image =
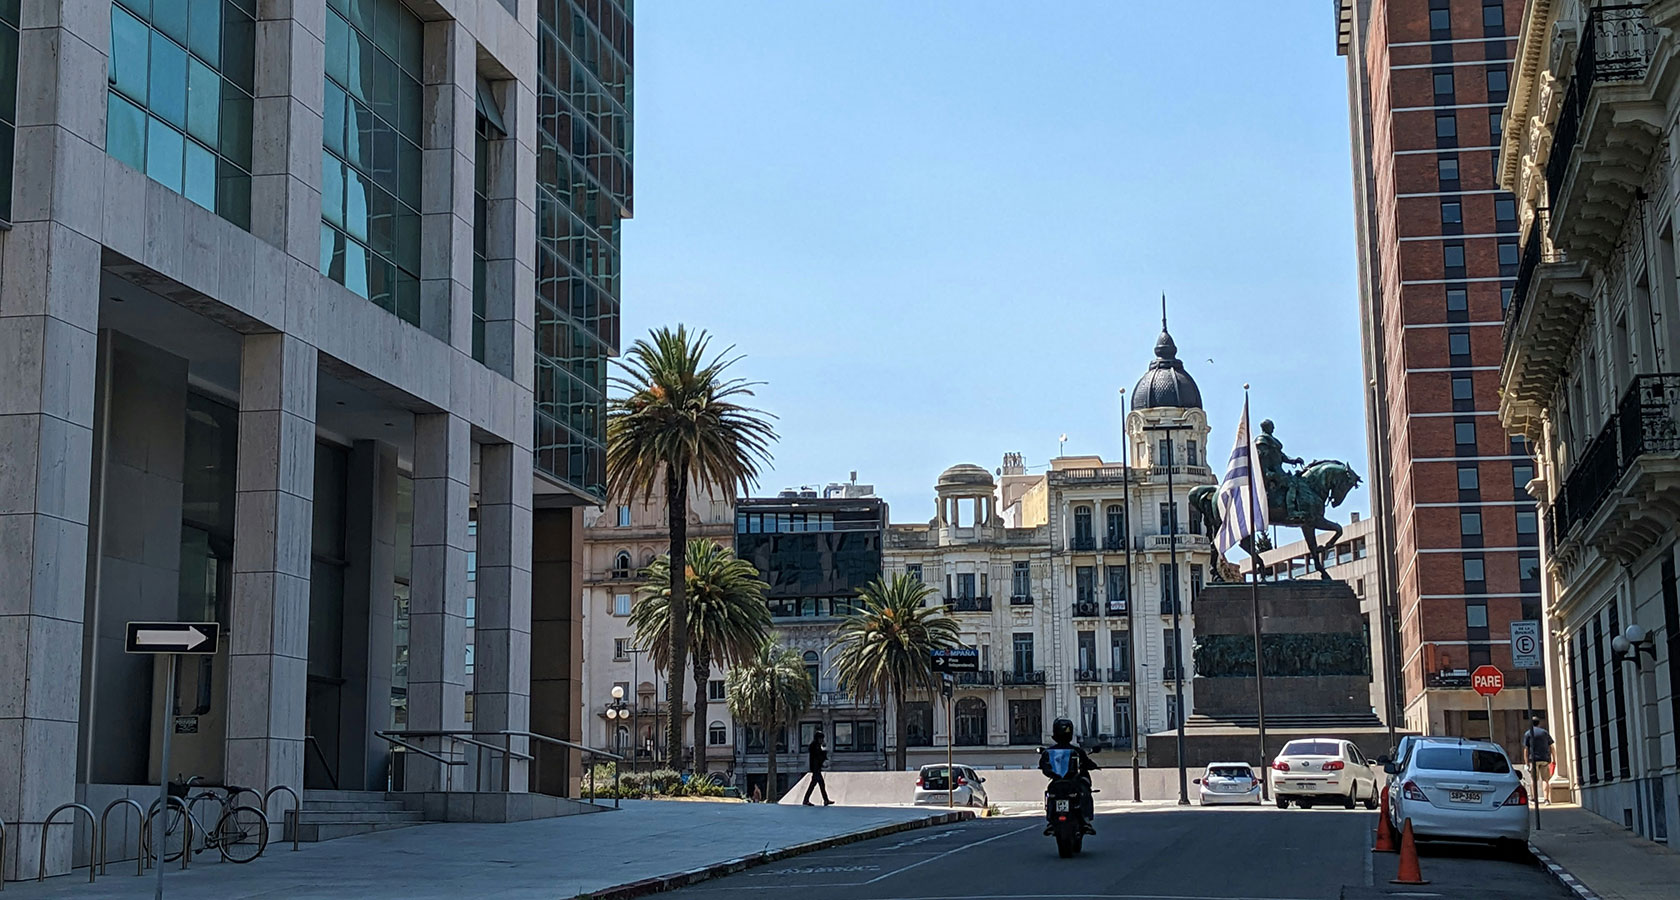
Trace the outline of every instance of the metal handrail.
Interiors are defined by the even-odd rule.
[[[389,744],[402,747],[409,752],[413,752],[431,759],[445,766],[446,780],[445,792],[452,792],[453,767],[460,766],[464,767],[467,762],[463,759],[450,759],[438,753],[433,752],[403,740],[400,736],[406,736],[408,732],[391,732],[377,731],[373,734]]]
[[[69,802],[57,807],[46,817],[41,826],[41,842],[38,860],[38,882],[44,881],[46,871],[45,867],[49,829],[58,813],[66,809],[76,809],[86,814],[90,825],[90,836],[89,883],[95,883],[97,871],[96,861],[92,857],[93,850],[98,846],[100,831],[98,822],[91,808],[79,803]],[[71,822],[73,844],[75,820],[74,815]],[[72,851],[71,869],[75,869]]]
[[[312,735],[304,735],[305,744],[312,748],[333,789],[339,789],[339,783],[336,775],[329,764],[325,755],[316,737]]]
[[[278,792],[283,791],[290,795],[293,800],[292,810],[283,810],[282,817],[283,824],[287,813],[291,813],[291,826],[292,848],[293,852],[298,851],[300,823],[301,801],[299,794],[288,786],[282,784],[271,787],[262,796],[262,809],[266,820],[270,798]]]
[[[107,870],[109,829],[107,825],[108,816],[118,806],[126,804],[134,808],[139,815],[139,830],[136,835],[137,859],[137,876],[144,876],[145,858],[140,834],[147,827],[145,809],[136,801],[127,797],[114,800],[102,811],[100,818],[100,841],[98,849],[99,874],[105,874]]]

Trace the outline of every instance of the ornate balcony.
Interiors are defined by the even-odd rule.
[[[1150,551],[1167,552],[1174,547],[1174,535],[1168,534],[1145,535],[1137,539],[1137,550],[1146,552]],[[1209,537],[1199,534],[1182,532],[1176,535],[1176,546],[1179,551],[1206,549],[1211,546]]]
[[[1660,33],[1645,14],[1644,4],[1621,4],[1592,8],[1581,32],[1575,63],[1552,134],[1551,153],[1546,166],[1548,200],[1553,219],[1555,243],[1572,258],[1604,266],[1615,252],[1667,123],[1662,101],[1655,100],[1645,82]]]
[[[1005,670],[1002,674],[1002,683],[1006,686],[1043,686],[1046,681],[1045,672],[1041,669],[1034,670]]]
[[[992,598],[988,596],[981,596],[977,597],[965,597],[947,598],[946,603],[947,608],[956,612],[990,612],[993,608]]]
[[[1540,439],[1541,413],[1569,364],[1571,352],[1590,309],[1592,282],[1582,261],[1564,262],[1558,254],[1545,251],[1545,221],[1542,217],[1530,228],[1504,327],[1505,352],[1500,401],[1500,418],[1507,429]]]
[[[1111,668],[1107,670],[1107,679],[1109,683],[1118,684],[1129,684],[1131,680],[1131,675],[1130,670]]]
[[[959,686],[990,686],[996,684],[996,673],[990,670],[971,672],[961,672],[955,673],[955,683]]]
[[[1075,535],[1069,539],[1069,549],[1076,552],[1084,552],[1095,551],[1097,548],[1097,542],[1094,536],[1086,535]]]
[[[1599,435],[1587,446],[1566,478],[1547,516],[1558,558],[1572,559],[1577,542],[1591,545],[1608,558],[1628,564],[1670,536],[1680,523],[1680,374],[1667,373],[1637,376]]]
[[[1094,668],[1087,669],[1076,669],[1074,673],[1074,680],[1079,683],[1100,683],[1102,680],[1102,673],[1100,669]]]
[[[1099,607],[1095,600],[1081,600],[1074,603],[1072,607],[1072,614],[1073,618],[1094,618],[1099,616]]]
[[[1010,606],[1031,606],[1033,603],[1033,599],[1030,595],[1024,594],[1012,594],[1009,600]]]

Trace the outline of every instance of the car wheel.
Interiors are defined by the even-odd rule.
[[[1371,785],[1371,791],[1364,804],[1366,810],[1376,810],[1379,805],[1378,789],[1374,780]]]
[[[1355,782],[1350,788],[1348,795],[1343,800],[1343,805],[1345,809],[1352,810],[1356,808],[1357,782]]]
[[[1275,802],[1278,809],[1283,810],[1288,809],[1290,805],[1290,801],[1282,796],[1277,796]]]

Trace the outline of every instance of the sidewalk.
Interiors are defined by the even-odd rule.
[[[246,866],[217,862],[214,853],[199,855],[185,873],[170,865],[165,872],[166,896],[174,900],[248,900],[255,898],[437,898],[484,897],[551,900],[601,894],[615,899],[653,892],[666,880],[726,864],[735,869],[837,844],[953,820],[946,810],[787,807],[768,804],[645,801],[624,803],[620,811],[508,824],[432,824],[341,839],[290,851],[290,843],[272,842],[262,857]],[[133,863],[112,866],[108,874],[89,886],[86,869],[45,882],[7,883],[2,897],[14,900],[37,898],[152,898],[156,872],[137,878]]]
[[[1607,900],[1671,900],[1680,894],[1680,853],[1642,838],[1619,825],[1572,805],[1553,804],[1541,808],[1542,829],[1531,832],[1530,844],[1542,861],[1584,900],[1591,900],[1595,896]]]

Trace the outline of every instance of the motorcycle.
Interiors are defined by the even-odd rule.
[[[1057,779],[1048,783],[1045,793],[1047,819],[1050,831],[1056,840],[1060,858],[1069,858],[1081,852],[1083,839],[1085,835],[1085,799],[1083,785],[1075,779]]]

